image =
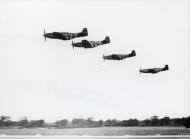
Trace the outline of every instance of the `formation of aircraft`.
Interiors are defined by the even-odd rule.
[[[169,66],[167,65],[165,65],[164,68],[155,68],[145,69],[141,69],[141,67],[139,72],[142,73],[150,73],[154,74],[159,72],[169,70]]]
[[[56,39],[65,40],[70,40],[74,38],[81,37],[83,37],[88,36],[88,32],[87,28],[83,28],[82,32],[76,33],[62,32],[58,32],[46,33],[44,28],[44,34],[43,35],[45,39],[46,42],[46,38]]]
[[[83,28],[83,30],[81,32],[77,33],[62,32],[58,32],[46,33],[44,28],[44,33],[43,35],[46,42],[46,38],[56,39],[65,40],[70,40],[79,37],[83,37],[88,36],[88,32],[87,28]],[[80,42],[79,42],[74,43],[73,40],[71,45],[74,47],[91,48],[97,47],[97,46],[106,44],[110,43],[110,39],[109,36],[106,36],[104,40],[100,41],[93,41],[83,40]],[[123,60],[123,59],[136,56],[136,54],[135,50],[131,50],[133,51],[129,54],[115,54],[104,56],[103,54],[103,59],[110,60]],[[142,73],[150,73],[155,74],[160,72],[163,71],[169,70],[169,66],[167,65],[165,65],[164,68],[158,68],[142,69],[140,68],[139,72]]]
[[[83,40],[80,42],[76,42],[75,44],[72,40],[72,44],[73,48],[76,47],[91,48],[97,47],[97,46],[106,44],[110,43],[110,39],[109,36],[106,36],[104,40],[102,41],[93,41]]]
[[[135,50],[131,50],[133,51],[129,54],[115,54],[104,56],[103,54],[103,59],[106,60],[104,59],[111,60],[123,60],[123,59],[136,56],[136,54]]]

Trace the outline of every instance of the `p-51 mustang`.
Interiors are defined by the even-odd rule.
[[[136,56],[136,54],[135,50],[131,50],[133,51],[129,54],[114,54],[106,56],[103,55],[103,56],[104,61],[105,59],[110,60],[123,60],[123,59],[131,57]]]
[[[169,70],[169,66],[167,65],[166,64],[164,68],[159,68],[145,69],[141,69],[140,67],[140,74],[141,72],[144,73],[150,73],[154,74],[159,72]]]
[[[107,37],[102,41],[93,41],[83,40],[80,42],[75,42],[77,43],[72,42],[73,49],[75,47],[92,48],[97,47],[97,46],[110,43],[110,39],[109,36],[105,36]]]
[[[44,34],[43,35],[45,39],[46,42],[46,38],[57,39],[66,40],[70,40],[77,37],[83,37],[88,36],[88,32],[87,28],[83,28],[82,32],[76,33],[61,32],[58,32],[46,33],[44,28]]]

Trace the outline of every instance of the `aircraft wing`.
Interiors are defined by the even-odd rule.
[[[91,46],[91,43],[90,42],[86,40],[82,40],[82,45],[87,46]]]

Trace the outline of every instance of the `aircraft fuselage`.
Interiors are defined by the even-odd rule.
[[[70,40],[77,37],[79,37],[81,36],[76,33],[64,33],[54,32],[52,33],[48,33],[44,34],[44,37],[54,39],[68,40]]]
[[[97,46],[110,43],[109,37],[106,37],[105,40],[101,41],[93,41],[83,40],[80,42],[73,43],[72,41],[72,46],[75,47],[91,48],[97,47]]]
[[[167,66],[166,64],[164,68],[159,68],[145,69],[140,69],[140,73],[150,73],[154,74],[159,72],[169,70],[168,64]]]
[[[59,32],[45,33],[45,28],[44,31],[44,35],[42,35],[46,38],[45,39],[47,38],[56,39],[66,40],[70,40],[77,37],[83,37],[88,36],[88,33],[87,28],[83,28],[82,32],[76,33],[63,32]]]
[[[105,59],[110,60],[122,60],[126,58],[136,56],[136,53],[134,49],[130,54],[114,54],[106,56],[103,56],[104,61]]]

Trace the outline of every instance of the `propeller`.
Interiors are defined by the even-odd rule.
[[[104,53],[103,55],[103,59],[105,62]]]
[[[43,35],[46,42],[46,35],[45,37],[46,32],[45,31],[45,27],[44,30],[44,34]]]
[[[72,44],[74,50],[74,42],[72,40]]]

